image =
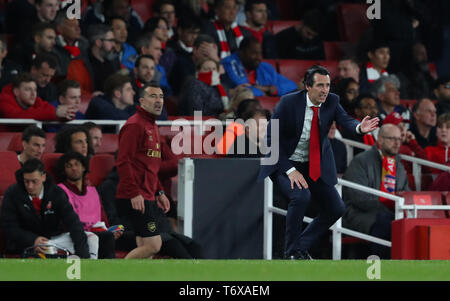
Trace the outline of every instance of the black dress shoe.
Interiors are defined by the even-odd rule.
[[[307,251],[297,251],[290,255],[286,255],[285,257],[286,259],[295,260],[313,260],[313,259]]]

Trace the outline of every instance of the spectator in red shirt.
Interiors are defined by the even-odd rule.
[[[446,113],[439,116],[437,123],[436,134],[438,142],[436,146],[429,146],[424,149],[429,160],[441,164],[445,164],[450,162],[450,117],[450,113]],[[435,173],[440,173],[440,170],[436,169],[432,171]]]
[[[74,105],[61,105],[56,109],[49,103],[37,96],[37,85],[29,73],[22,73],[10,84],[4,87],[0,96],[0,116],[3,118],[17,118],[43,120],[56,120],[67,121],[72,119],[75,117],[76,109]]]

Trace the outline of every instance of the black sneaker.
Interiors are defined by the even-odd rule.
[[[286,255],[285,258],[285,259],[294,260],[314,260],[307,251],[297,251],[290,255]]]

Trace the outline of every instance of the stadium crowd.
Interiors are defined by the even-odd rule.
[[[242,128],[238,135],[245,135],[245,154],[229,154],[234,157],[258,157],[262,154],[249,154],[250,144],[260,145],[275,105],[283,95],[303,89],[304,71],[316,63],[327,67],[331,74],[331,92],[340,96],[340,103],[348,114],[360,121],[366,116],[380,117],[380,130],[364,135],[355,135],[333,125],[329,135],[336,160],[338,173],[355,182],[374,177],[361,184],[392,193],[414,188],[411,163],[399,159],[397,154],[405,154],[443,164],[450,165],[450,26],[447,14],[450,10],[449,1],[401,0],[381,0],[381,19],[367,20],[364,10],[365,24],[343,29],[341,7],[346,4],[366,4],[364,0],[292,1],[258,0],[164,0],[144,1],[114,0],[82,1],[81,18],[69,18],[69,0],[64,8],[60,0],[10,0],[0,4],[0,67],[0,118],[28,119],[58,122],[44,125],[43,130],[34,125],[25,127],[4,123],[0,124],[2,132],[22,132],[18,155],[17,185],[4,192],[1,225],[6,243],[6,252],[20,254],[25,248],[46,243],[52,237],[64,233],[59,224],[63,222],[74,243],[74,252],[81,257],[115,258],[117,249],[127,253],[140,246],[133,229],[134,225],[116,204],[116,190],[119,183],[120,169],[112,166],[98,183],[92,174],[105,166],[92,163],[104,143],[101,135],[109,135],[115,130],[88,122],[80,126],[64,125],[71,120],[127,120],[139,113],[148,86],[160,86],[165,98],[157,120],[172,120],[180,116],[193,116],[195,111],[201,111],[204,118],[237,118],[258,120],[254,129]],[[168,189],[163,189],[177,173],[177,157],[170,149],[170,136],[158,135],[156,147],[159,151],[158,192],[167,195],[171,209],[167,213],[157,208],[156,222],[162,243],[151,255],[179,258],[203,258],[201,245],[178,232],[176,226],[176,201]],[[342,195],[347,206],[343,223],[354,229],[389,240],[393,205],[383,200],[355,194],[351,189]],[[22,220],[36,218],[15,208],[16,193],[30,199],[30,210],[42,218],[53,206],[63,208],[54,219],[40,218],[27,223]],[[421,171],[433,179],[422,190],[450,190],[450,176],[425,168]],[[347,167],[346,148],[336,137],[344,137],[372,146],[371,150],[361,151]],[[283,258],[284,224],[282,219],[274,218],[274,258]],[[53,169],[44,171],[41,164],[47,150],[46,143],[54,145]],[[274,204],[286,210],[288,202],[275,190]],[[391,156],[398,165],[396,171],[389,173],[388,163]],[[114,225],[123,225],[125,229],[114,232],[104,231]],[[30,181],[46,192],[31,192]],[[225,156],[230,149],[237,149],[231,143],[221,150]],[[374,252],[387,259],[386,251],[374,248]],[[328,258],[319,248],[314,257]],[[360,174],[373,169],[378,171],[367,176]],[[398,178],[393,184],[387,179],[389,175]],[[54,195],[49,203],[47,191]],[[105,151],[111,156],[117,149]],[[346,18],[362,19],[354,15]],[[94,233],[99,239],[93,242]]]

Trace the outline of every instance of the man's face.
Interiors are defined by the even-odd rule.
[[[306,86],[307,92],[308,90],[308,95],[311,101],[314,105],[318,105],[325,102],[329,92],[330,88],[330,77],[327,75],[323,75],[315,72],[314,77],[314,84],[311,86]]]
[[[56,34],[54,30],[49,28],[44,30],[41,35],[39,35],[35,36],[35,41],[39,48],[47,52],[51,52],[53,49],[55,45]]]
[[[23,176],[25,188],[28,194],[33,197],[38,197],[43,188],[43,184],[46,180],[46,174],[39,171],[33,171],[35,172],[28,173],[24,173]]]
[[[360,108],[355,109],[355,113],[357,118],[361,120],[366,116],[370,116],[371,118],[375,118],[378,114],[378,108],[376,102],[373,98],[363,98],[361,101]]]
[[[450,122],[449,122],[441,124],[439,127],[436,128],[436,133],[438,140],[441,144],[446,146],[450,145]]]
[[[389,127],[389,131],[384,133],[383,135],[379,135],[378,138],[378,144],[380,149],[384,155],[390,156],[394,156],[398,154],[401,145],[401,141],[402,141],[400,129],[396,126],[392,125],[392,127]]]
[[[450,102],[450,81],[438,86],[434,91],[438,100],[443,100],[449,102]]]
[[[77,107],[80,105],[81,101],[81,88],[68,88],[66,91],[65,95],[61,95],[59,98],[60,104],[65,105],[76,105]]]
[[[222,6],[218,7],[215,12],[219,22],[224,25],[231,25],[235,20],[237,15],[238,9],[235,0],[225,0],[222,5]]]
[[[103,39],[101,39],[101,50],[104,56],[105,58],[106,56],[106,55],[112,52],[115,44],[115,40],[114,35],[112,31],[108,31]]]
[[[369,52],[368,55],[371,62],[374,66],[376,68],[382,68],[384,69],[388,67],[390,59],[390,49],[387,47],[377,48],[374,52]]]
[[[162,54],[162,45],[160,40],[155,37],[153,38],[152,39],[150,45],[147,47],[143,47],[142,52],[142,54],[147,55],[151,55],[154,57],[155,61],[155,62],[157,65]]]
[[[36,82],[39,87],[43,88],[47,86],[51,81],[54,75],[56,70],[50,67],[48,63],[47,62],[43,62],[39,68],[32,66],[30,72],[33,78]]]
[[[413,61],[418,64],[426,64],[428,61],[427,55],[427,51],[424,45],[420,43],[416,43],[413,47]]]
[[[386,90],[384,94],[380,94],[379,96],[379,100],[383,103],[390,106],[396,106],[400,104],[400,93],[398,89],[393,83],[388,82],[386,83],[385,84],[385,88]]]
[[[121,44],[127,41],[128,33],[125,22],[123,20],[119,19],[114,19],[111,26],[113,33],[114,38],[117,42]]]
[[[200,32],[200,28],[189,28],[187,29],[181,28],[178,29],[179,39],[188,47],[193,47],[194,43]]]
[[[175,7],[171,4],[164,4],[161,6],[160,13],[161,17],[162,17],[168,21],[169,28],[171,28],[175,27],[175,20],[176,16],[175,11]]]
[[[44,0],[41,5],[36,5],[36,9],[39,16],[46,22],[50,22],[54,20],[59,9],[59,5],[58,0]]]
[[[23,151],[27,159],[33,159],[31,158],[41,159],[42,156],[44,152],[46,145],[46,139],[39,136],[32,136],[28,142],[26,141],[22,141]]]
[[[436,114],[436,109],[434,105],[431,100],[427,99],[421,102],[417,110],[414,114],[417,123],[425,126],[432,127],[436,126],[437,119]]]
[[[164,96],[162,91],[161,88],[150,87],[146,87],[145,93],[144,97],[139,99],[140,104],[142,108],[143,109],[149,113],[158,116],[161,114],[163,107],[164,100]]]
[[[33,80],[32,82],[22,82],[19,86],[19,87],[13,89],[13,92],[16,98],[16,99],[20,105],[26,108],[32,107],[35,103],[37,95],[37,88],[36,84]]]
[[[128,20],[130,11],[129,10],[129,6],[127,2],[129,1],[125,0],[115,0],[113,3],[113,9],[112,7],[113,15],[114,15],[122,17]]]
[[[210,60],[208,60],[203,63],[199,70],[199,72],[206,72],[217,71],[217,65],[214,61]]]
[[[134,97],[135,93],[131,84],[132,83],[127,82],[120,90],[120,102],[128,106],[131,105],[133,105],[134,101]]]
[[[88,150],[88,139],[85,133],[83,132],[77,132],[72,134],[71,139],[71,143],[72,151],[78,152],[84,156],[87,156]]]
[[[148,83],[153,79],[155,72],[155,64],[153,60],[149,58],[144,58],[140,60],[140,62],[139,66],[134,68],[134,71],[137,76],[137,77],[141,82]]]
[[[350,60],[340,60],[338,64],[338,69],[339,77],[342,78],[352,78],[356,81],[359,82],[359,71],[360,71],[359,67]]]
[[[62,35],[66,40],[70,40],[75,41],[79,39],[81,34],[81,30],[79,25],[79,21],[76,19],[65,19],[62,25],[61,27],[60,25],[61,30],[60,30]]]
[[[97,153],[102,144],[102,133],[101,129],[94,127],[89,130],[89,134],[91,139],[91,143],[95,153]]]
[[[240,58],[245,68],[250,69],[248,70],[253,70],[257,69],[261,62],[263,58],[262,51],[262,47],[260,43],[251,43],[251,45],[246,49],[242,51],[240,51]]]
[[[83,165],[79,160],[75,159],[71,159],[66,163],[64,167],[66,178],[70,181],[74,182],[82,179],[85,169]]]
[[[247,22],[252,24],[255,26],[260,27],[266,25],[268,16],[267,15],[267,8],[266,4],[262,3],[260,4],[255,4],[252,6],[252,10],[250,12],[246,13],[247,17]]]
[[[300,35],[303,41],[307,43],[312,41],[318,36],[318,32],[317,32],[309,27],[310,26],[302,26],[300,30]]]
[[[405,142],[406,141],[406,137],[407,129],[405,123],[402,122],[398,124],[399,130],[400,128],[402,142]]]

